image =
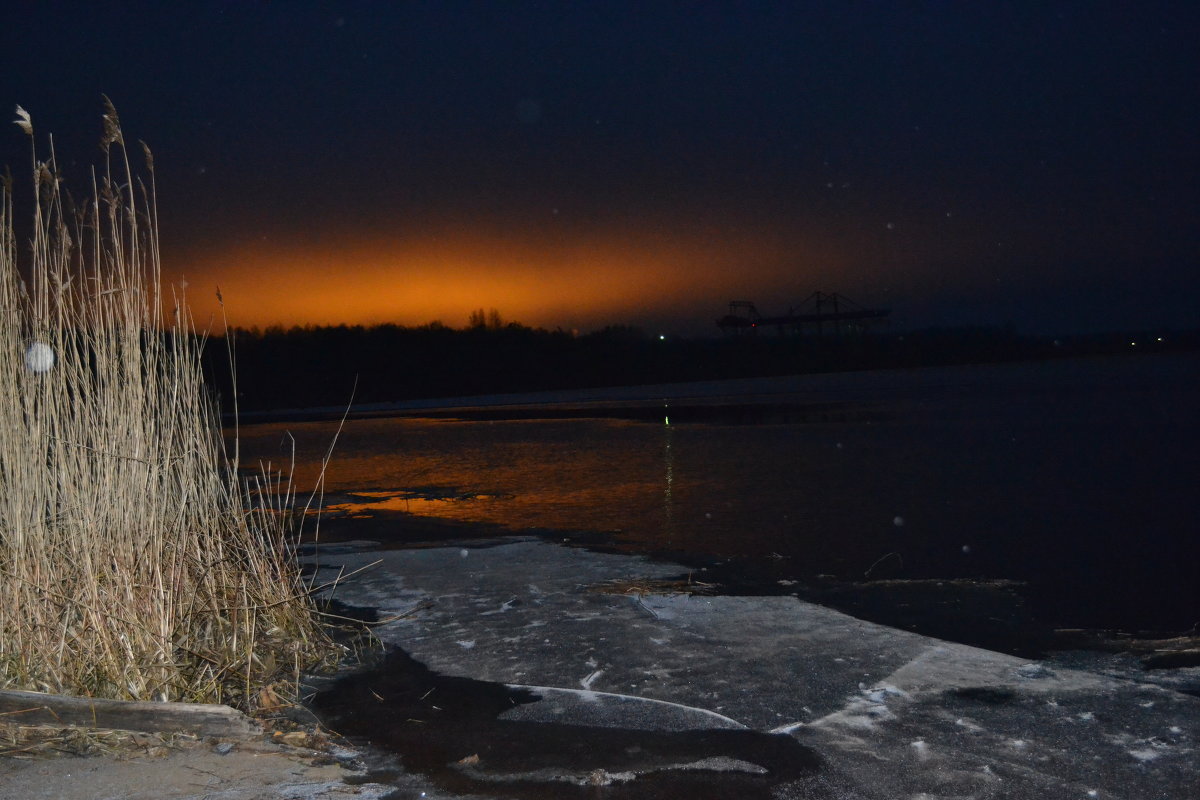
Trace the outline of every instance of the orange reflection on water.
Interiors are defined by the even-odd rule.
[[[472,518],[481,514],[486,517],[491,513],[484,507],[468,509],[466,505],[478,503],[483,506],[501,499],[498,495],[478,494],[433,497],[422,496],[407,492],[355,492],[348,495],[353,500],[349,502],[329,503],[324,508],[324,512],[352,518],[366,518],[381,512],[402,512],[414,515],[458,519]]]
[[[535,529],[615,531],[648,525],[659,531],[671,530],[664,509],[664,433],[657,427],[617,421],[592,420],[484,422],[408,419],[353,419],[348,421],[325,473],[326,511],[358,517],[398,514],[501,525],[512,530]],[[268,459],[278,463],[289,457],[295,440],[295,482],[302,493],[314,487],[335,428],[329,422],[249,425],[241,429],[241,452],[246,466]],[[671,505],[687,501],[689,492],[675,481]]]

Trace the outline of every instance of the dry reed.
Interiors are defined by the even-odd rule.
[[[216,406],[204,384],[200,357],[205,338],[195,333],[181,292],[163,295],[152,157],[143,143],[148,183],[134,174],[117,114],[105,97],[103,165],[90,176],[90,199],[73,208],[50,143],[48,159],[38,160],[30,118],[19,106],[17,124],[30,136],[35,200],[28,264],[18,262],[11,180],[5,179],[0,230],[0,687],[120,699],[231,703],[250,712],[294,686],[301,670],[330,654],[330,645],[316,615],[289,542],[291,492],[266,505],[237,479],[236,455],[226,456]]]

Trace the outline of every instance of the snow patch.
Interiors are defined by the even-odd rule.
[[[895,719],[895,715],[887,705],[888,701],[898,698],[908,698],[909,694],[891,684],[882,684],[878,686],[867,688],[860,684],[861,695],[849,698],[846,706],[812,723],[814,725],[832,724],[862,730],[871,730],[880,722]]]
[[[1037,663],[1029,663],[1021,666],[1016,669],[1017,675],[1023,679],[1045,679],[1055,677],[1055,673],[1041,664]]]
[[[514,596],[500,605],[497,609],[480,613],[480,616],[488,616],[506,612],[512,608],[515,604],[519,602],[518,598]]]
[[[1126,733],[1107,737],[1113,744],[1126,749],[1127,753],[1139,762],[1146,763],[1153,761],[1167,753],[1172,748],[1169,744],[1157,738],[1136,738]]]
[[[979,733],[984,732],[984,728],[971,720],[964,718],[959,718],[955,720],[955,725],[964,729],[972,733]]]
[[[669,766],[664,768],[670,770],[707,770],[721,772],[741,772],[762,775],[768,774],[769,770],[757,764],[727,756],[714,756],[696,761]]]
[[[637,774],[631,771],[609,772],[603,769],[597,769],[588,774],[586,780],[580,781],[580,785],[601,786],[605,786],[610,785],[616,782],[627,782],[636,779]]]
[[[869,689],[863,689],[861,683],[860,685],[864,696],[873,702],[878,703],[884,703],[891,697],[897,697],[908,698],[910,695],[906,692],[891,684],[882,684],[876,687]]]

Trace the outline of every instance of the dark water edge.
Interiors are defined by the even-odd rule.
[[[1029,659],[1041,659],[1060,651],[1087,651],[1128,654],[1146,669],[1200,666],[1200,637],[1195,628],[1088,626],[1063,626],[1062,621],[1038,612],[1039,607],[1056,607],[1028,582],[993,578],[881,578],[874,580],[846,580],[830,575],[801,575],[784,559],[714,558],[681,551],[650,551],[595,532],[528,529],[516,532],[497,524],[472,523],[385,512],[367,518],[327,519],[321,532],[320,543],[333,545],[340,541],[372,541],[379,550],[468,546],[475,550],[530,537],[601,553],[644,556],[654,561],[679,564],[684,569],[671,579],[647,584],[644,590],[732,596],[794,596],[881,625]],[[1060,589],[1052,586],[1042,594],[1057,595]],[[371,614],[366,608],[353,613]]]
[[[398,648],[391,648],[363,669],[324,684],[310,702],[325,726],[373,749],[378,762],[366,777],[373,782],[394,783],[407,771],[425,776],[441,789],[460,795],[495,795],[532,800],[603,797],[655,800],[745,798],[771,798],[772,786],[782,781],[801,781],[818,776],[822,762],[813,750],[790,736],[749,730],[710,729],[670,731],[505,720],[498,717],[513,706],[539,701],[537,694],[525,689],[434,672]],[[671,765],[717,758],[754,764],[762,773],[678,770]],[[382,754],[395,754],[402,763],[390,770]],[[638,773],[638,780],[626,782],[619,777],[623,773]],[[489,765],[486,775],[474,768],[479,762]]]

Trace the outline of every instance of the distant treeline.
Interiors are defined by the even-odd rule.
[[[436,322],[414,328],[395,325],[273,328],[234,331],[239,407],[245,411],[346,405],[353,393],[355,404],[488,394],[768,376],[848,370],[974,363],[1197,348],[1200,332],[1117,333],[1058,339],[1022,336],[1010,328],[951,328],[829,338],[780,336],[770,333],[707,339],[659,338],[627,326],[612,326],[583,336],[503,322],[494,314],[473,316],[471,326],[458,330]],[[232,395],[225,342],[217,337],[206,348],[207,370],[227,412]]]

